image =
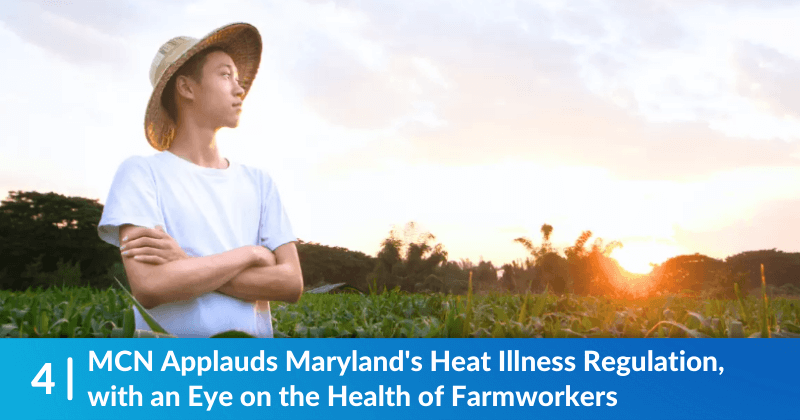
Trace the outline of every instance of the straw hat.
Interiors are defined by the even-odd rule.
[[[262,42],[259,32],[254,26],[244,23],[234,23],[217,29],[200,39],[183,36],[173,38],[160,47],[151,65],[149,76],[153,89],[147,108],[145,118],[145,132],[148,143],[157,150],[162,151],[168,149],[175,135],[175,123],[162,104],[161,97],[167,83],[182,65],[197,53],[209,47],[219,46],[225,49],[233,60],[238,70],[240,81],[246,96],[259,67],[262,49]]]

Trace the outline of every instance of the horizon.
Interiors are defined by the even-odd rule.
[[[629,273],[648,274],[649,264],[696,253],[719,259],[752,250],[800,251],[795,233],[800,229],[800,190],[800,90],[795,79],[800,70],[800,46],[796,45],[800,4],[708,1],[694,3],[586,1],[578,8],[561,1],[472,3],[450,2],[276,1],[261,3],[242,0],[226,5],[190,1],[166,4],[126,1],[98,4],[22,2],[0,9],[0,43],[9,60],[0,71],[7,83],[1,90],[0,112],[16,124],[6,124],[0,161],[0,187],[6,200],[8,191],[48,191],[105,202],[116,168],[128,156],[159,153],[147,144],[143,130],[144,110],[152,90],[147,71],[158,48],[171,37],[185,35],[198,38],[227,23],[244,20],[258,27],[265,45],[259,71],[243,107],[238,128],[217,133],[221,157],[266,170],[275,179],[296,237],[375,255],[392,228],[414,221],[448,251],[448,260],[491,261],[497,268],[530,255],[513,239],[524,236],[541,245],[541,224],[553,225],[552,245],[559,250],[572,245],[584,230],[593,232],[587,247],[597,238],[624,244],[610,255]]]

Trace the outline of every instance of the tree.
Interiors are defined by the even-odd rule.
[[[376,258],[367,255],[362,252],[354,251],[341,247],[328,246],[313,242],[305,242],[299,239],[297,247],[304,281],[306,286],[315,285],[321,283],[345,283],[363,291],[367,291],[366,277],[374,267]]]
[[[473,287],[477,290],[495,290],[501,286],[498,282],[497,271],[491,262],[481,260],[480,260],[478,265],[473,269]]]
[[[500,283],[504,289],[516,293],[523,293],[530,290],[538,290],[541,288],[535,275],[535,262],[533,258],[527,258],[524,260],[515,260],[510,264],[505,264],[502,266],[503,274],[500,280]]]
[[[41,271],[52,272],[59,268],[59,262],[79,264],[83,284],[89,283],[96,286],[110,284],[105,275],[115,262],[121,261],[117,248],[101,241],[96,230],[104,207],[98,201],[79,197],[69,197],[52,192],[48,193],[11,191],[8,198],[0,203],[0,271],[5,269],[7,274],[0,288],[24,288],[33,284],[33,278],[25,276],[41,257]]]
[[[592,276],[592,267],[589,257],[589,251],[584,247],[593,233],[587,230],[580,235],[573,246],[565,248],[565,253],[569,268],[569,274],[572,285],[572,291],[577,294],[584,295],[588,295],[590,291],[590,283]]]
[[[382,242],[375,266],[368,282],[372,283],[372,287],[380,290],[398,287],[402,290],[410,292],[430,286],[442,285],[443,281],[437,274],[438,268],[447,261],[447,253],[441,244],[431,245],[435,238],[431,233],[419,231],[412,220],[401,230],[394,228],[390,231],[389,236]]]
[[[671,258],[656,268],[653,273],[655,281],[656,291],[675,293],[687,290],[698,292],[710,287],[716,286],[719,281],[716,277],[721,273],[725,272],[725,265],[723,261],[697,253],[691,255],[682,255]]]
[[[469,271],[464,269],[457,261],[449,261],[444,263],[435,273],[427,278],[428,280],[421,288],[417,288],[417,291],[422,291],[439,292],[453,294],[463,294],[467,293],[468,287]]]
[[[780,286],[788,283],[800,287],[800,253],[789,253],[773,249],[768,250],[746,251],[726,258],[725,263],[734,274],[743,274],[747,280],[741,282],[740,286],[745,290],[751,288],[760,287],[761,281],[760,265],[764,263],[765,279],[768,285]]]
[[[602,238],[596,238],[592,245],[588,258],[590,269],[590,275],[589,294],[600,295],[619,295],[627,285],[624,281],[619,264],[609,256],[615,248],[622,247],[622,243],[617,241],[613,241],[608,244],[604,245]]]
[[[556,293],[563,293],[567,287],[568,271],[566,260],[551,246],[550,237],[553,231],[553,227],[548,224],[543,224],[541,228],[542,236],[542,246],[536,247],[529,238],[524,237],[516,238],[515,242],[521,243],[531,255],[534,259],[535,273],[539,285],[548,287]]]
[[[605,245],[602,238],[596,238],[590,249],[586,250],[586,244],[592,235],[592,231],[583,231],[574,245],[565,249],[568,263],[573,292],[582,295],[600,295],[619,294],[625,286],[621,270],[617,262],[610,257],[614,249],[623,246],[621,242],[615,240]]]
[[[554,228],[550,225],[544,224],[541,228],[543,238],[541,247],[536,247],[529,238],[522,237],[514,240],[523,245],[533,258],[535,270],[535,277],[541,286],[547,286],[556,293],[561,293],[569,288],[576,294],[605,294],[614,292],[623,284],[620,267],[610,256],[611,252],[616,248],[622,246],[622,242],[614,241],[604,245],[602,238],[596,238],[590,250],[585,247],[592,235],[592,231],[583,231],[573,246],[564,249],[565,258],[559,255],[557,250],[551,245],[550,238]],[[519,268],[511,267],[511,273],[519,272]]]
[[[520,237],[515,239],[515,242],[522,244],[535,260],[543,258],[545,254],[556,252],[553,248],[550,239],[553,229],[551,225],[547,224],[543,224],[540,230],[543,238],[541,247],[536,247],[530,239],[525,237]]]

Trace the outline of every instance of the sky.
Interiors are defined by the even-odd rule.
[[[77,1],[17,1],[0,9],[0,127],[0,197],[16,190],[50,192],[105,201],[116,169],[128,156],[158,154],[144,139],[144,110],[152,90],[147,72],[159,46],[179,34],[198,38],[227,23],[244,21],[257,26],[264,43],[260,69],[244,104],[238,129],[221,129],[216,138],[222,157],[266,170],[274,178],[298,239],[375,254],[391,229],[413,221],[443,245],[452,260],[490,261],[496,266],[526,257],[525,248],[513,239],[524,236],[540,243],[542,224],[553,225],[553,246],[568,247],[587,229],[606,242],[623,242],[613,255],[628,271],[643,272],[675,255],[699,253],[721,259],[748,250],[800,251],[800,49],[800,1],[610,0],[586,1],[301,1],[189,1],[122,0],[111,2]]]

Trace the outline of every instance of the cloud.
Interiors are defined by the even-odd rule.
[[[357,129],[381,128],[391,124],[397,118],[411,111],[414,94],[409,88],[409,80],[408,76],[411,66],[407,59],[400,57],[393,57],[385,69],[370,69],[342,46],[325,37],[314,37],[314,54],[305,57],[293,74],[294,79],[302,85],[308,103],[315,111],[335,124]]]
[[[104,34],[122,37],[145,30],[145,25],[159,19],[159,15],[167,11],[163,5],[161,8],[149,7],[153,4],[146,1],[117,0],[113,2],[76,2],[54,1],[40,1],[34,2],[40,6],[41,12],[66,19]]]
[[[468,108],[460,104],[471,103],[466,99],[443,108],[442,115],[449,123],[447,128],[420,131],[411,138],[418,152],[435,161],[464,164],[499,160],[507,156],[529,159],[534,162],[605,167],[621,178],[664,180],[688,180],[745,166],[781,166],[797,164],[797,158],[789,155],[798,148],[781,140],[757,141],[725,137],[702,123],[648,123],[613,106],[578,92],[556,91],[541,89],[533,100],[521,99],[511,81],[501,79],[486,88],[494,94],[493,101],[488,100],[481,105]]]
[[[123,68],[128,62],[127,57],[130,50],[126,41],[120,36],[120,32],[105,32],[115,26],[108,24],[118,14],[124,14],[125,7],[118,9],[100,3],[96,13],[78,13],[81,7],[61,2],[62,8],[56,8],[54,3],[47,3],[44,7],[34,2],[26,1],[15,3],[11,6],[4,6],[0,11],[0,19],[6,27],[26,42],[33,44],[50,52],[71,63],[81,65],[99,63],[111,63]],[[106,13],[113,10],[119,11],[110,15]]]
[[[771,113],[779,117],[791,116],[796,118],[800,116],[800,80],[798,76],[800,72],[800,60],[794,59],[783,54],[773,48],[748,42],[740,42],[736,49],[736,55],[735,62],[737,74],[737,92],[743,96],[753,99],[763,106],[767,107]]]
[[[678,48],[690,41],[689,34],[683,26],[678,18],[679,13],[686,10],[686,4],[665,1],[615,0],[601,2],[589,7],[590,10],[583,12],[589,15],[589,20],[600,21],[605,21],[613,28],[612,32],[616,32],[620,42],[626,46],[653,49],[663,49]],[[581,20],[574,20],[575,24],[582,25]],[[564,16],[563,11],[558,14]]]
[[[675,15],[677,9],[660,2],[602,3],[587,12],[552,10],[526,3],[507,8],[504,4],[482,14],[476,5],[457,8],[448,3],[406,3],[379,9],[367,2],[346,3],[369,17],[353,32],[377,44],[386,66],[371,68],[331,38],[314,38],[318,48],[307,57],[295,80],[306,87],[307,101],[315,111],[335,124],[358,129],[394,128],[411,143],[413,159],[452,165],[491,163],[510,157],[529,159],[535,163],[597,166],[609,169],[615,176],[625,179],[688,180],[742,167],[797,165],[796,146],[783,140],[730,137],[711,127],[707,105],[692,105],[696,92],[681,75],[664,77],[663,84],[681,103],[648,102],[654,111],[685,108],[684,104],[695,107],[693,118],[655,122],[640,110],[635,86],[617,85],[608,96],[599,95],[585,80],[585,63],[598,67],[601,76],[613,80],[634,76],[636,58],[649,50],[659,51],[679,48],[690,36]],[[615,30],[626,35],[614,49],[587,53],[588,47],[557,38],[554,31],[580,27],[594,9],[610,17],[586,29],[586,35],[601,36]],[[411,65],[415,59],[424,59],[446,82],[447,88],[428,79]],[[428,121],[420,117],[419,104],[427,104]],[[372,148],[372,160],[380,159],[381,149]]]

